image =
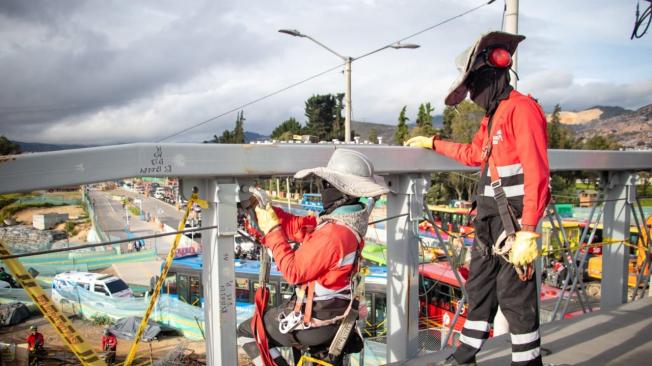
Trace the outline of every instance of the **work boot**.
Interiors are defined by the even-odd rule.
[[[475,358],[470,361],[466,363],[461,363],[456,360],[452,354],[445,359],[445,360],[440,362],[436,364],[430,364],[427,366],[475,366],[477,365],[475,359]]]

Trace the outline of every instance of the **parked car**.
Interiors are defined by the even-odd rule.
[[[71,271],[56,274],[52,282],[52,298],[55,302],[59,302],[64,296],[58,291],[68,291],[72,290],[77,286],[92,292],[105,295],[112,298],[126,298],[133,297],[133,292],[125,282],[118,277],[110,275],[98,273]]]

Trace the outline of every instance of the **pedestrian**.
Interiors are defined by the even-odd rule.
[[[356,151],[345,149],[336,149],[326,166],[296,172],[295,178],[300,179],[315,177],[321,187],[324,209],[318,218],[311,216],[295,216],[271,205],[255,208],[258,224],[264,235],[263,244],[272,251],[277,266],[287,282],[299,285],[300,290],[287,302],[277,307],[265,310],[263,320],[270,355],[278,365],[287,365],[276,348],[292,346],[297,348],[314,347],[328,348],[340,327],[342,316],[352,304],[351,277],[356,272],[372,206],[360,202],[360,197],[368,197],[370,202],[389,191],[384,184],[375,183],[372,163],[364,155]],[[251,318],[238,326],[238,336],[243,337],[244,349],[256,364],[260,364],[259,351],[252,339],[247,343],[247,338],[253,338]],[[362,350],[362,342],[355,330],[344,340],[346,349],[356,352]],[[297,249],[293,250],[289,240],[302,243]]]
[[[101,341],[102,345],[102,349],[105,353],[105,363],[110,366],[114,364],[116,360],[117,343],[118,344],[116,336],[110,332],[109,328],[105,328]]]
[[[417,136],[407,141],[406,145],[426,148],[470,166],[480,166],[482,172],[474,199],[477,209],[474,225],[476,235],[471,255],[470,271],[466,286],[469,298],[469,312],[463,328],[459,347],[442,365],[476,365],[475,356],[489,336],[490,327],[499,305],[508,322],[512,346],[512,365],[541,365],[539,325],[538,294],[536,282],[532,279],[534,259],[538,256],[535,230],[550,199],[546,122],[545,115],[536,100],[513,89],[510,85],[510,68],[514,52],[524,36],[500,32],[490,32],[480,37],[475,44],[455,59],[460,73],[444,102],[453,107],[463,101],[468,92],[472,100],[486,111],[478,131],[469,145],[440,140],[438,136]]]

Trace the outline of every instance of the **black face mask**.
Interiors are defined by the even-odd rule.
[[[321,188],[322,202],[324,209],[319,215],[326,215],[332,213],[336,209],[341,206],[357,203],[358,199],[357,197],[351,197],[340,191],[325,180],[322,180],[320,184]]]
[[[468,79],[466,83],[469,90],[471,100],[486,110],[486,115],[490,115],[494,113],[500,101],[507,98],[513,89],[509,84],[510,78],[509,73],[509,69],[500,69],[485,65],[473,72]]]

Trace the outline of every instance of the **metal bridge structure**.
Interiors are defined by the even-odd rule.
[[[391,190],[387,198],[387,216],[405,215],[387,222],[387,303],[388,309],[387,362],[395,362],[414,358],[418,351],[417,337],[419,310],[418,287],[418,247],[417,226],[422,217],[424,196],[429,186],[431,172],[476,171],[430,151],[396,146],[314,144],[260,144],[238,145],[210,144],[161,144],[140,143],[133,144],[0,157],[0,193],[26,192],[54,187],[93,183],[135,177],[179,177],[183,194],[188,197],[196,186],[201,198],[209,201],[209,208],[204,210],[202,225],[218,227],[205,233],[204,250],[205,327],[207,360],[209,365],[237,365],[234,253],[234,237],[237,231],[236,206],[239,200],[239,189],[244,184],[250,184],[256,179],[292,175],[300,169],[324,166],[335,149],[344,147],[360,151],[370,158],[378,175],[382,175]],[[652,170],[652,152],[629,152],[572,150],[548,150],[551,174],[564,171],[599,172],[604,189],[604,236],[616,240],[627,240],[630,228],[630,210],[626,207],[636,198],[635,171]],[[604,247],[601,311],[613,309],[627,302],[627,288],[629,248],[622,244]]]

